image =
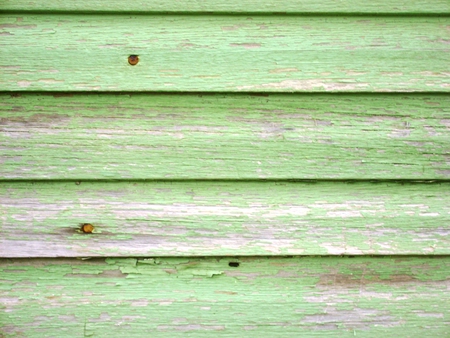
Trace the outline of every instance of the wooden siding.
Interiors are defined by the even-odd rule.
[[[180,256],[237,255],[300,255],[425,254],[450,254],[450,184],[350,183],[323,182],[319,183],[259,182],[131,182],[3,183],[0,188],[4,195],[0,200],[0,205],[5,211],[0,217],[3,224],[0,242],[0,256],[5,257]],[[84,223],[94,224],[95,232],[87,234],[79,230]]]
[[[209,337],[217,335],[229,337],[396,337],[446,337],[450,334],[449,279],[450,261],[449,257],[427,258],[408,257],[376,258],[303,257],[299,258],[217,258],[198,259],[186,258],[153,259],[49,260],[4,260],[0,264],[4,310],[4,334],[28,337],[106,337],[141,337],[146,334],[155,337]],[[229,266],[229,262],[240,263],[238,267]]]
[[[234,179],[396,179],[433,180],[450,178],[450,95],[310,95],[155,95],[143,94],[121,95],[76,95],[64,96],[23,94],[19,96],[0,95],[0,146],[3,150],[1,176],[5,179]]]
[[[8,48],[9,54],[0,53],[0,64],[3,74],[0,80],[0,90],[33,91],[45,90],[58,91],[192,91],[299,92],[382,92],[403,91],[450,92],[449,77],[450,54],[449,50],[450,32],[448,19],[437,17],[393,17],[237,16],[176,15],[171,16],[151,15],[122,15],[79,15],[18,14],[0,16],[2,49]],[[128,55],[139,55],[140,62],[134,67],[128,64]]]
[[[116,0],[50,1],[4,0],[0,6],[0,266],[0,337],[171,337],[223,335],[229,337],[448,337],[450,333],[450,75],[450,2],[446,0],[334,0],[120,1]],[[132,67],[129,56],[138,54],[139,62]]]

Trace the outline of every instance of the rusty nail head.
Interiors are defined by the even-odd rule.
[[[87,233],[92,233],[94,229],[94,226],[92,224],[88,223],[85,223],[81,225],[81,228],[82,232]]]
[[[136,65],[139,61],[139,56],[137,55],[130,55],[128,58],[128,63],[131,65]]]

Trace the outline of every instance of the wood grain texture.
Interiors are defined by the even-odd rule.
[[[5,337],[88,337],[141,337],[149,334],[153,337],[209,337],[217,335],[229,337],[363,337],[447,337],[450,333],[450,293],[450,257],[428,258],[345,258],[316,257],[312,258],[277,258],[203,259],[181,258],[157,259],[57,260],[2,260],[0,264],[2,312],[0,331]],[[240,262],[239,267],[230,267],[228,262]]]
[[[37,1],[21,0],[2,0],[2,10],[19,11],[41,11],[56,12],[60,11],[93,12],[117,12],[156,13],[160,12],[167,13],[276,13],[296,14],[315,13],[340,14],[344,13],[399,14],[450,14],[450,3],[446,0],[351,0],[342,1],[328,0],[279,0],[275,1],[263,0],[217,0],[213,1],[193,0],[163,0],[141,1],[103,0],[79,0],[75,1],[67,0]]]
[[[450,254],[450,184],[351,183],[327,182],[314,183],[258,182],[81,182],[1,183],[0,188],[1,228],[0,257],[60,257],[197,256],[258,255],[304,255],[431,254]],[[83,223],[92,224],[95,229],[90,235],[79,231]]]
[[[450,91],[449,54],[450,28],[448,18],[424,17],[339,17],[249,16],[125,15],[29,15],[22,13],[0,16],[0,48],[5,52],[0,54],[0,90],[9,91],[170,91],[285,92],[364,92],[408,91],[445,92]],[[139,55],[140,61],[136,66],[129,66],[128,55]]]
[[[268,96],[234,95],[77,95],[67,96],[37,95],[0,95],[0,146],[2,150],[0,177],[6,179],[289,179],[450,179],[450,97],[442,95],[329,95],[272,95]]]

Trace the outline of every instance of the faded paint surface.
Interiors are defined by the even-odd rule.
[[[73,259],[45,260],[5,260],[0,263],[2,309],[0,331],[4,336],[43,337],[105,336],[118,337],[140,337],[150,335],[154,337],[174,337],[190,335],[197,337],[209,337],[213,335],[257,337],[285,337],[289,336],[322,337],[445,337],[449,335],[450,301],[450,261],[449,257],[425,258],[365,257],[357,258],[323,257],[305,257],[301,258],[221,258],[195,259],[191,258],[78,260]],[[230,267],[229,262],[241,264],[237,267]]]
[[[157,95],[142,94],[122,95],[85,95],[79,94],[63,96],[24,94],[20,96],[3,94],[0,98],[0,146],[2,150],[0,176],[5,179],[260,179],[450,179],[450,96],[417,94],[349,95],[290,95],[274,94],[265,96],[245,95]]]
[[[393,17],[291,16],[173,15],[168,17],[160,15],[124,15],[118,20],[117,15],[35,14],[18,13],[0,15],[1,48],[6,52],[0,55],[0,90],[9,91],[197,91],[316,92],[450,92],[449,20],[444,17]],[[133,67],[128,64],[128,55],[139,55],[139,64]],[[286,68],[300,70],[296,72],[278,72]]]
[[[0,337],[208,337],[222,335],[229,337],[450,337],[450,154],[449,0],[378,0],[370,1],[300,0],[156,1],[57,0],[49,2],[5,0],[0,17],[0,241]],[[128,56],[138,55],[139,63],[131,67]]]
[[[258,255],[423,254],[450,254],[450,183],[435,184],[321,182],[312,183],[276,182],[170,182],[39,182],[29,183],[13,182],[0,184],[0,208],[4,210],[0,216],[1,226],[0,253],[1,257],[11,257],[164,256]],[[93,234],[86,234],[79,230],[82,223],[92,223],[95,227]]]

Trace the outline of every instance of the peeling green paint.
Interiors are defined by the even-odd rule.
[[[4,179],[191,179],[416,179],[448,179],[450,174],[448,159],[448,146],[450,142],[450,100],[448,95],[415,94],[351,95],[296,95],[274,94],[265,96],[239,95],[167,95],[145,94],[117,95],[75,95],[59,97],[28,94],[17,97],[3,94],[0,101],[0,120],[2,124],[0,139],[3,155],[0,177]]]
[[[299,16],[172,15],[168,18],[163,15],[118,15],[36,14],[21,13],[0,15],[0,22],[5,53],[0,54],[1,77],[0,91],[159,91],[180,92],[184,91],[257,92],[448,92],[448,65],[450,61],[447,42],[449,38],[448,19],[444,17],[407,17],[359,16],[355,17]],[[139,55],[140,63],[133,67],[127,63],[130,54]]]
[[[38,337],[47,336],[70,337],[82,335],[87,332],[93,336],[120,336],[137,337],[141,336],[170,337],[189,334],[198,337],[222,334],[229,336],[285,336],[289,335],[314,337],[353,336],[355,332],[360,337],[413,337],[427,336],[442,337],[449,335],[449,309],[450,257],[354,257],[239,258],[240,267],[229,267],[230,258],[213,258],[200,258],[94,259],[84,261],[69,259],[2,260],[0,264],[2,311],[0,322],[0,331],[5,337],[14,336]]]
[[[1,230],[0,255],[4,257],[22,257],[157,256],[279,255],[380,254],[449,254],[450,183],[364,182],[219,182],[209,181],[127,182],[114,182],[4,182],[0,183]],[[92,223],[96,230],[93,234],[78,233],[80,223]]]
[[[450,337],[450,260],[449,251],[450,194],[449,183],[450,106],[449,89],[448,17],[450,4],[447,0],[314,1],[306,0],[165,1],[135,2],[95,0],[38,2],[5,0],[0,17],[0,44],[6,52],[0,55],[0,165],[0,337],[163,337],[224,335],[231,337]],[[130,54],[139,54],[140,63],[132,68],[127,61]],[[79,230],[86,221],[95,227],[91,234]]]

